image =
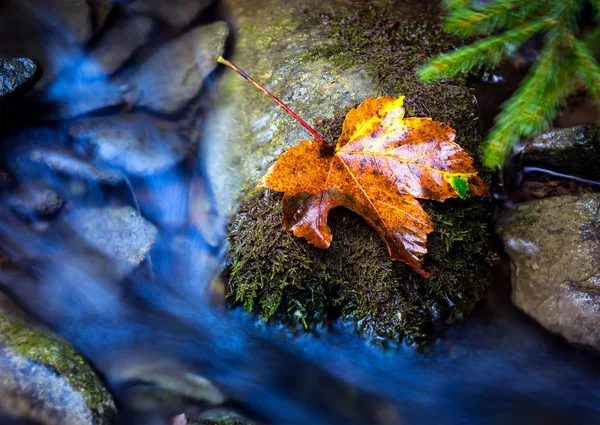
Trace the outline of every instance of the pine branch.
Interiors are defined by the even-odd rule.
[[[574,57],[574,63],[577,75],[585,86],[592,97],[594,97],[597,102],[600,101],[600,66],[591,52],[583,42],[574,38],[568,40],[572,46]]]
[[[442,5],[443,3],[443,6],[446,10],[451,11],[463,8],[467,8],[471,2],[470,0],[443,0]]]
[[[553,119],[566,98],[574,89],[573,60],[571,55],[560,55],[561,40],[558,31],[553,31],[553,35],[548,39],[537,60],[518,90],[503,106],[494,128],[487,138],[483,154],[483,161],[486,166],[493,167],[504,164],[511,150],[521,137],[534,135],[549,127]]]
[[[508,28],[523,24],[530,18],[538,18],[548,13],[548,7],[544,4],[529,0],[496,0],[496,1],[482,8],[476,10],[467,8],[456,9],[446,18],[444,27],[448,31],[463,36],[470,36],[480,34],[488,34],[496,30]]]
[[[447,77],[452,77],[464,71],[480,69],[484,65],[493,67],[499,63],[503,57],[512,53],[536,33],[544,31],[557,22],[550,19],[541,19],[506,32],[499,35],[486,38],[469,46],[462,47],[451,53],[439,56],[418,70],[419,77],[426,81]]]

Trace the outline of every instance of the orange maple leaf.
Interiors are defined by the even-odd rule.
[[[431,220],[416,198],[444,201],[449,198],[476,196],[489,196],[489,189],[472,165],[473,161],[454,140],[455,132],[451,127],[427,118],[404,118],[403,98],[381,97],[375,99],[369,98],[347,114],[341,135],[334,150],[322,140],[316,139],[303,141],[280,156],[259,184],[283,193],[283,227],[298,237],[304,237],[310,243],[320,248],[329,248],[333,236],[327,223],[328,211],[340,205],[357,213],[376,231],[386,244],[391,258],[405,262],[415,271],[427,278],[433,274],[422,269],[423,257],[426,253],[427,235],[434,230]]]

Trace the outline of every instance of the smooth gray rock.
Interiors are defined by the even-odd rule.
[[[121,88],[114,82],[107,78],[95,79],[89,79],[84,75],[80,75],[76,74],[66,74],[58,79],[46,90],[41,98],[41,102],[45,104],[50,108],[44,116],[49,119],[66,119],[76,117],[84,114],[103,109],[123,105],[126,101],[127,87]]]
[[[167,2],[160,0],[137,0],[128,7],[132,11],[147,14],[157,18],[165,22],[172,27],[177,28],[182,28],[188,25],[198,14],[209,6],[215,0],[171,0]]]
[[[523,204],[503,215],[497,225],[497,230],[512,261],[513,267],[513,303],[550,331],[560,334],[570,341],[600,349],[600,193],[580,196],[563,196],[544,199]]]
[[[75,155],[70,151],[62,149],[45,147],[31,149],[29,157],[33,162],[45,165],[51,170],[77,178],[96,182],[106,184],[114,185],[120,183],[123,179],[122,173],[114,170],[100,168]]]
[[[600,179],[600,138],[598,129],[590,125],[580,125],[575,127],[565,128],[556,128],[541,134],[526,144],[522,153],[523,164],[545,168],[555,171],[595,179]]]
[[[146,42],[154,26],[153,22],[150,18],[142,16],[120,18],[109,28],[105,31],[97,45],[93,48],[81,67],[82,74],[89,78],[95,78],[110,75],[117,71],[130,56],[131,58],[132,53]]]
[[[156,227],[139,215],[137,211],[130,207],[105,207],[103,208],[79,208],[72,211],[62,219],[69,225],[91,245],[114,260],[123,272],[131,270],[143,261],[158,235]]]
[[[197,28],[162,46],[148,59],[141,66],[130,82],[134,90],[138,105],[160,113],[171,114],[179,111],[200,92],[208,75],[216,68],[218,56],[223,52],[225,41],[229,31],[226,22],[217,22],[212,24]]]
[[[117,168],[128,174],[141,176],[158,173],[172,167],[182,160],[186,152],[184,141],[178,136],[175,124],[170,122],[156,119],[144,114],[136,114],[87,119],[76,123],[70,128],[69,133],[84,149],[93,151],[95,156],[109,166]]]
[[[25,321],[22,312],[1,294],[0,297],[0,413],[22,420],[30,420],[43,425],[113,425],[116,408],[114,401],[89,364],[65,341]]]
[[[25,216],[36,215],[44,216],[53,214],[59,211],[64,206],[64,201],[60,195],[49,185],[41,180],[36,182],[27,182],[17,187],[10,200],[10,206],[20,214]]]
[[[32,85],[38,69],[37,65],[31,60],[26,58],[4,59],[0,58],[0,99],[5,96],[20,90],[27,88],[28,85]]]
[[[86,0],[53,0],[49,1],[45,0],[18,0],[19,4],[25,8],[28,14],[38,19],[47,23],[63,33],[71,35],[81,44],[86,43],[90,38],[92,34],[92,23],[90,17],[90,10]],[[7,0],[10,2],[16,0]]]

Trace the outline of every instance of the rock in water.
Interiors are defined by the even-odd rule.
[[[168,2],[161,0],[137,0],[129,6],[130,10],[151,15],[165,22],[175,28],[182,28],[188,25],[198,14],[209,6],[215,0],[172,0]]]
[[[90,10],[85,0],[54,0],[50,1],[28,0],[4,0],[1,4],[2,10],[0,14],[0,40],[11,40],[0,47],[0,56],[19,56],[23,55],[34,59],[42,68],[44,72],[37,86],[36,91],[42,90],[64,69],[76,63],[81,59],[86,42],[90,39],[92,28],[90,17]]]
[[[10,94],[21,90],[25,91],[33,86],[38,69],[37,65],[31,60],[26,58],[8,59],[4,59],[0,58],[0,99]]]
[[[0,412],[23,421],[30,420],[42,425],[113,425],[115,413],[115,404],[110,394],[103,386],[99,378],[85,360],[65,341],[47,332],[36,329],[13,315],[14,307],[1,295],[0,308]]]
[[[143,114],[134,114],[109,117],[95,118],[83,120],[73,125],[68,133],[81,145],[89,151],[90,146],[97,157],[108,165],[119,169],[128,174],[141,176],[158,173],[172,167],[182,159],[186,151],[184,142],[177,134],[174,124],[166,121],[162,121]]]
[[[169,114],[178,112],[192,99],[199,93],[203,86],[206,78],[217,66],[216,58],[223,52],[225,41],[228,34],[228,28],[226,22],[218,22],[197,28],[169,42],[163,46],[146,61],[141,66],[137,73],[131,78],[131,83],[137,94],[137,104],[157,112]]]
[[[41,97],[41,102],[49,106],[50,110],[46,113],[45,117],[49,119],[66,119],[82,115],[91,112],[120,105],[126,102],[125,97],[126,93],[112,81],[107,78],[102,78],[95,80],[89,80],[85,75],[76,75],[67,73],[59,78],[51,84]]]
[[[18,213],[24,216],[38,215],[42,216],[54,214],[60,210],[64,205],[64,201],[58,193],[49,185],[41,180],[37,182],[27,182],[19,186],[9,201],[9,205]]]
[[[82,45],[86,43],[90,38],[92,34],[92,23],[90,17],[90,10],[86,0],[54,0],[50,1],[28,0],[19,0],[20,5],[26,8],[28,14],[34,16],[66,34],[73,37]]]
[[[550,331],[560,334],[570,341],[600,349],[600,237],[600,193],[580,196],[560,196],[522,204],[505,214],[496,226],[513,264],[513,303]]]
[[[131,270],[143,261],[158,235],[156,227],[139,215],[137,211],[130,207],[107,207],[105,208],[83,208],[75,209],[63,218],[64,222],[70,226],[91,245],[114,260],[116,264],[124,273]]]
[[[549,169],[553,171],[576,175],[587,178],[600,179],[600,132],[592,125],[580,125],[575,127],[565,128],[558,128],[542,133],[526,144],[522,153],[522,157],[525,164]]]
[[[75,155],[68,150],[45,147],[41,147],[32,149],[29,154],[29,158],[36,163],[42,164],[54,171],[77,178],[107,184],[114,185],[120,183],[123,179],[122,173],[110,169],[100,168]]]
[[[384,243],[365,222],[346,210],[333,211],[329,221],[334,237],[329,250],[320,250],[284,231],[281,221],[281,195],[262,189],[243,199],[231,223],[228,296],[232,303],[267,318],[274,317],[301,327],[339,317],[355,321],[360,332],[372,338],[397,340],[407,336],[422,341],[434,322],[447,322],[465,315],[481,297],[487,284],[484,270],[488,238],[483,200],[478,199],[422,202],[423,207],[432,218],[435,230],[428,238],[425,270],[436,270],[432,279],[423,279],[402,263],[391,261]],[[442,31],[435,7],[427,2],[406,2],[337,0],[333,3],[314,0],[262,0],[247,2],[228,0],[226,4],[238,31],[232,61],[264,85],[302,117],[313,122],[328,140],[334,143],[341,132],[341,123],[349,109],[369,97],[406,95],[407,116],[427,116],[450,125],[458,131],[456,141],[478,162],[481,139],[478,128],[477,110],[472,91],[457,81],[423,85],[415,74],[415,69],[430,57],[454,47],[452,39]],[[232,71],[226,71],[217,86],[215,114],[207,120],[203,144],[209,178],[220,212],[225,215],[231,214],[242,193],[252,188],[281,153],[311,136],[308,132],[265,96]]]
[[[121,18],[117,20],[106,31],[97,45],[92,50],[81,68],[81,72],[88,78],[100,77],[112,74],[117,71],[132,54],[137,49],[145,43],[154,26],[151,19],[143,16],[135,16]]]

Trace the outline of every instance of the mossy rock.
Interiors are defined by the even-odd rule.
[[[481,297],[487,285],[485,274],[489,231],[484,200],[474,199],[439,202],[421,201],[432,218],[435,230],[429,237],[424,269],[437,271],[432,279],[423,279],[402,263],[391,261],[384,244],[373,230],[354,214],[342,209],[334,210],[328,219],[334,235],[330,250],[322,251],[284,231],[281,224],[281,195],[261,188],[245,197],[233,217],[229,236],[230,248],[228,296],[233,305],[241,305],[265,318],[275,317],[293,325],[305,326],[339,318],[356,320],[360,332],[371,337],[397,340],[405,336],[422,341],[433,323],[448,322],[467,313]],[[309,35],[301,53],[290,53],[282,63],[291,63],[285,85],[280,83],[282,66],[272,64],[270,49],[278,50],[271,43],[268,49],[255,38],[254,55],[277,71],[257,75],[265,82],[277,77],[272,85],[294,109],[298,103],[304,117],[319,116],[313,122],[332,145],[341,132],[341,123],[348,110],[368,97],[405,95],[407,116],[428,116],[451,125],[457,132],[456,140],[475,160],[476,167],[480,168],[481,135],[479,130],[476,100],[471,89],[461,79],[425,84],[416,79],[415,70],[430,57],[456,47],[459,42],[441,30],[436,5],[399,1],[392,7],[384,1],[370,3],[346,1],[342,7],[336,8],[306,0],[291,2],[299,9],[288,20],[301,19],[302,23],[295,26],[285,21],[278,30],[288,35],[290,29]],[[230,185],[220,185],[219,190],[237,195],[253,186],[279,154],[307,137],[291,123],[277,117],[256,92],[249,101],[240,77],[235,75],[241,81],[238,87],[226,81],[230,96],[254,109],[235,115],[230,124],[233,129],[246,128],[251,130],[226,139],[225,145],[237,150],[229,155],[231,172],[224,179],[243,181],[232,193]],[[346,95],[322,99],[315,110],[311,104],[312,95],[294,97],[294,86],[305,91],[307,80],[314,86],[329,87],[311,67],[337,70],[347,83],[350,74],[360,76],[361,85],[349,84],[353,89]],[[247,30],[257,37],[263,32],[241,25],[239,37]],[[247,117],[255,117],[252,127],[245,124]],[[248,60],[251,75],[253,64]],[[271,4],[282,2],[267,0]]]
[[[108,425],[113,423],[116,411],[114,400],[95,372],[82,356],[78,354],[74,348],[58,337],[30,325],[14,314],[14,309],[2,295],[0,302],[0,411],[19,418],[33,420],[45,425]]]

